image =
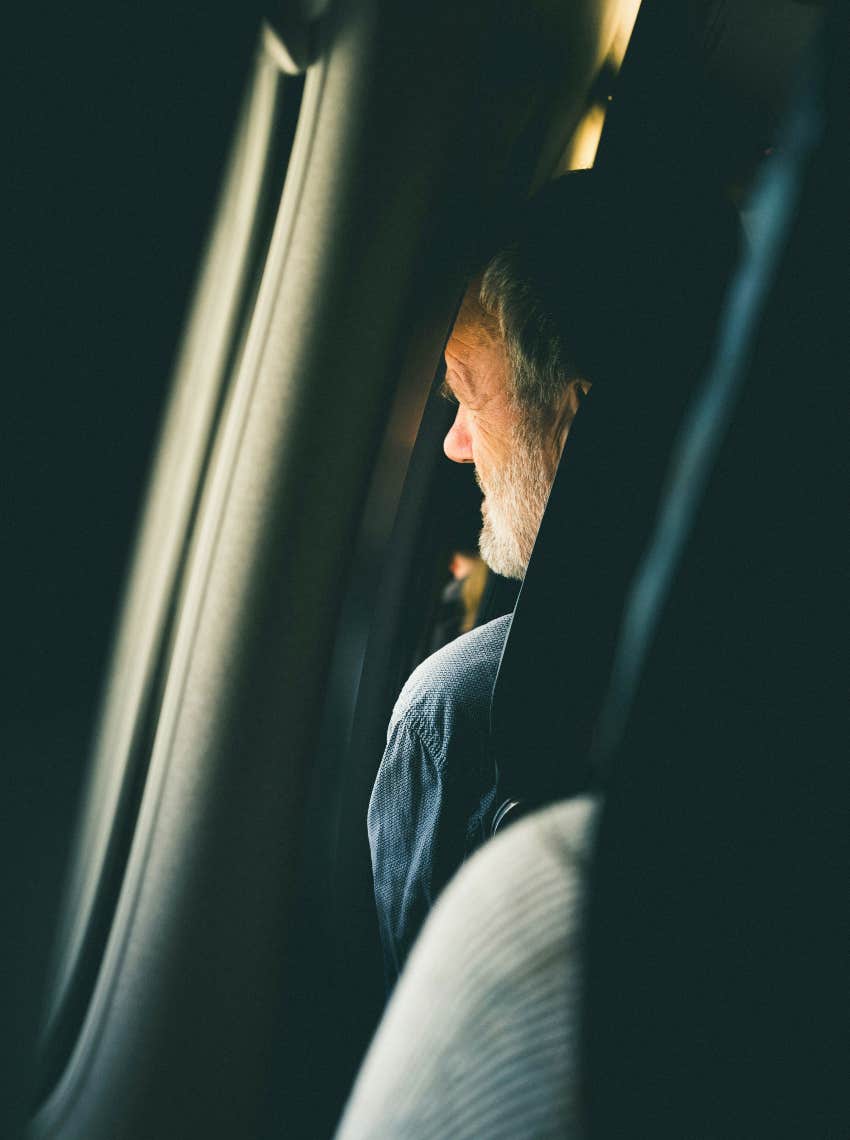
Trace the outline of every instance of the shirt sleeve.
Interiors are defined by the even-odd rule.
[[[370,801],[367,819],[375,896],[387,987],[391,989],[442,883],[434,884],[435,843],[440,827],[444,796],[441,766],[420,726],[409,717],[402,717],[392,725]]]

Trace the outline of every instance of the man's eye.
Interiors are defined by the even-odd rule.
[[[453,405],[457,406],[458,402],[457,398],[445,380],[444,379],[439,388],[439,395]]]

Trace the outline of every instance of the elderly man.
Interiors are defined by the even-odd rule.
[[[515,616],[499,618],[446,646],[416,669],[396,703],[368,814],[374,885],[388,983],[392,984],[435,898],[465,859],[488,838],[499,801],[519,796],[535,806],[591,790],[587,753],[628,583],[650,523],[680,416],[712,343],[720,296],[738,248],[738,227],[733,211],[710,182],[698,189],[686,175],[667,170],[662,179],[648,172],[625,186],[596,171],[575,172],[548,186],[507,222],[493,254],[466,292],[446,350],[445,394],[457,401],[457,415],[443,445],[450,460],[474,464],[484,496],[480,553],[495,571],[526,581]],[[537,535],[568,435],[555,521],[538,545]],[[497,673],[511,678],[491,732],[491,700]],[[505,732],[505,697],[517,694],[524,702]],[[542,590],[550,564],[557,579]]]
[[[566,437],[589,385],[568,359],[561,338],[534,283],[534,270],[547,235],[539,227],[526,242],[503,247],[468,288],[445,351],[446,375],[443,394],[457,405],[455,420],[444,441],[445,454],[455,462],[472,463],[483,494],[480,552],[486,562],[497,574],[523,579]],[[401,692],[390,720],[387,744],[370,801],[368,823],[376,900],[388,986],[392,985],[435,898],[466,857],[483,843],[489,831],[496,781],[488,744],[491,695],[511,617],[504,616],[473,630],[432,655],[415,671]],[[569,199],[587,196],[590,172],[562,180]]]

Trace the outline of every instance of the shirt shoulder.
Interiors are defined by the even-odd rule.
[[[430,732],[446,727],[445,721],[460,716],[467,720],[486,725],[489,721],[490,702],[502,652],[510,625],[511,614],[497,618],[457,638],[430,656],[417,667],[403,687],[394,707],[389,726],[390,733],[403,720],[414,727],[424,724]]]

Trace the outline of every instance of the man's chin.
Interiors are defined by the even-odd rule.
[[[500,535],[497,529],[493,526],[492,519],[482,506],[483,524],[479,540],[479,548],[482,559],[494,573],[504,577],[521,581],[525,573],[525,565],[511,536]]]

